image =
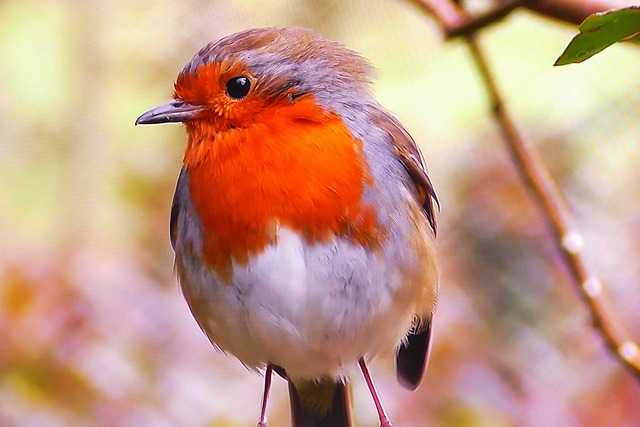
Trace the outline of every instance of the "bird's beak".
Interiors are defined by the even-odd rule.
[[[154,108],[144,113],[136,120],[135,125],[142,124],[157,124],[177,122],[183,122],[186,120],[192,119],[196,113],[204,108],[203,106],[189,104],[179,99],[177,99]]]

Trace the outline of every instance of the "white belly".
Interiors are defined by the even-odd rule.
[[[280,364],[293,377],[339,376],[361,356],[370,356],[393,349],[403,339],[411,325],[418,298],[425,284],[408,278],[402,271],[418,261],[410,252],[388,253],[382,250],[374,253],[340,238],[328,243],[310,245],[289,229],[280,228],[277,243],[245,265],[234,264],[232,284],[223,283],[191,256],[177,256],[177,266],[185,296],[199,324],[216,345],[239,358],[248,367],[261,367],[268,363]]]

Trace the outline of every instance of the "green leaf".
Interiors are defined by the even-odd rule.
[[[638,36],[640,32],[640,6],[632,6],[626,8],[618,9],[597,13],[589,16],[579,27],[580,33],[573,38],[565,50],[557,60],[554,65],[563,65],[582,62],[615,43],[630,38],[634,41],[638,41]]]

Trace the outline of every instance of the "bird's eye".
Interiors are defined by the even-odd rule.
[[[248,93],[251,87],[251,81],[248,77],[242,76],[237,76],[239,77],[234,77],[229,80],[226,85],[226,92],[228,96],[234,99],[241,99],[245,97]]]

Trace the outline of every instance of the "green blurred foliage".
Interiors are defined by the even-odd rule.
[[[238,426],[256,424],[263,381],[232,358],[214,351],[193,321],[175,283],[168,234],[169,206],[186,138],[180,126],[133,128],[137,115],[169,98],[176,73],[203,44],[244,28],[271,25],[306,25],[363,53],[380,71],[375,90],[380,102],[396,114],[421,145],[442,204],[439,238],[442,263],[442,296],[436,320],[436,342],[424,384],[415,394],[399,388],[388,361],[375,365],[374,376],[397,426],[640,426],[638,385],[614,362],[591,327],[587,313],[572,290],[535,205],[530,200],[501,145],[499,131],[489,116],[486,95],[463,42],[444,43],[435,24],[408,1],[219,0],[214,2],[6,0],[0,4],[0,178],[0,338],[0,426]],[[640,246],[639,106],[640,54],[621,45],[575,69],[558,69],[548,65],[575,29],[520,12],[479,36],[519,129],[538,146],[576,213],[587,243],[586,257],[605,278],[620,316],[637,338],[640,334],[638,279]],[[376,426],[375,411],[362,380],[354,379],[357,426]],[[272,426],[288,424],[286,385],[275,381],[270,413]]]
[[[579,27],[580,33],[573,38],[554,65],[564,65],[583,62],[598,53],[615,43],[631,38],[637,41],[640,34],[640,6],[632,6],[627,8],[617,9],[594,14],[588,17]]]

